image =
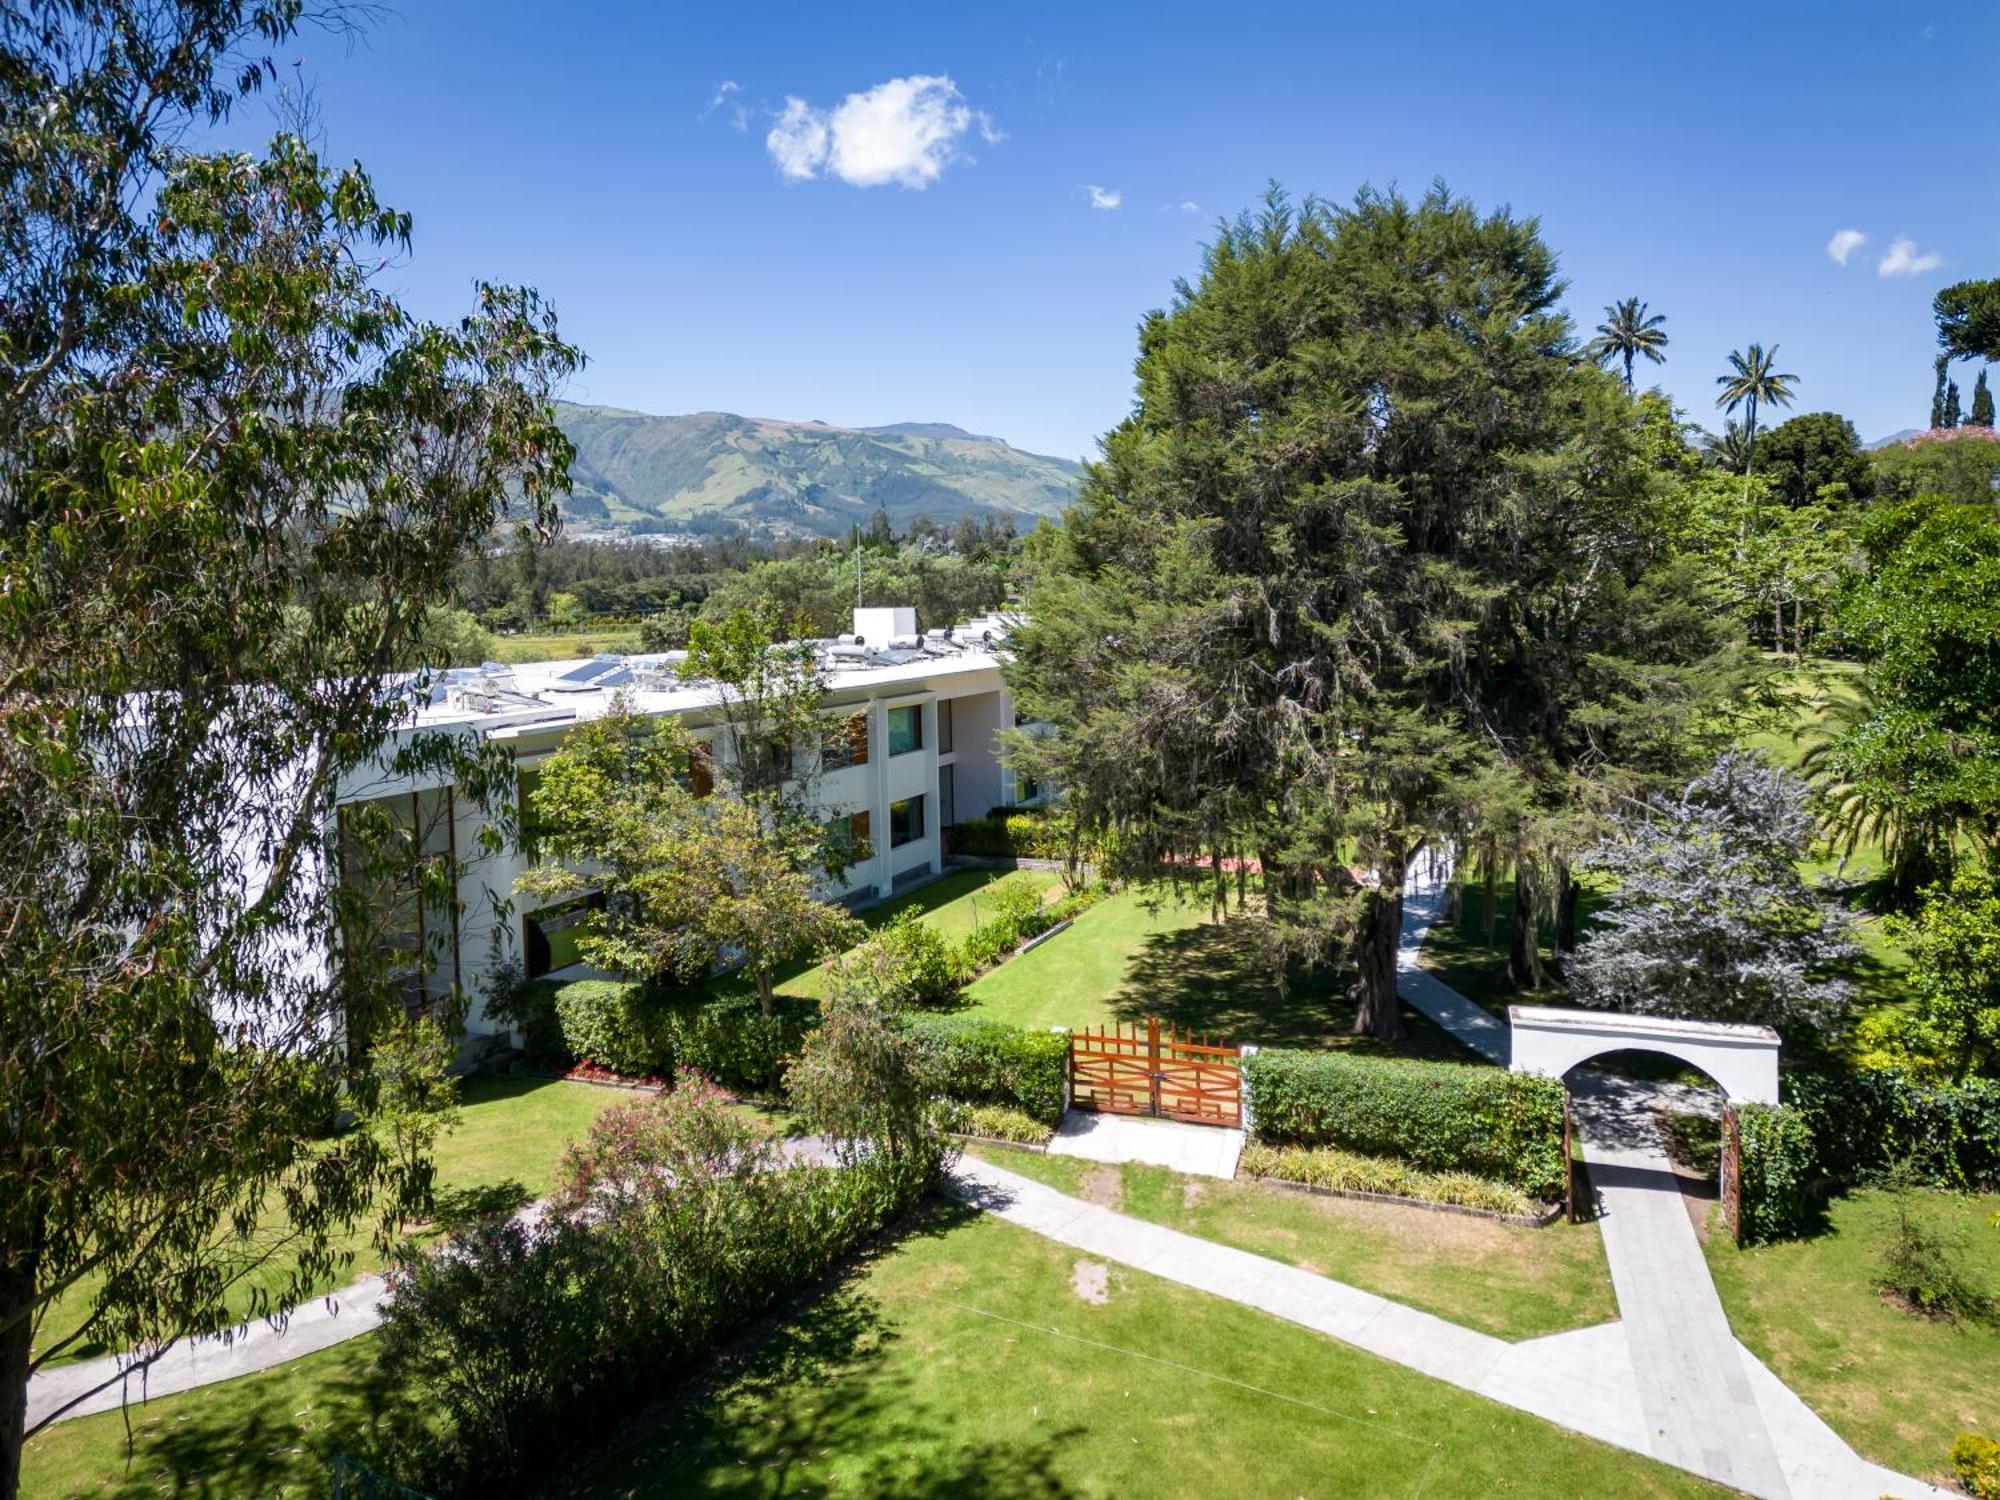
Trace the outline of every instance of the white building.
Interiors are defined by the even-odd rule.
[[[1043,801],[1042,791],[1000,764],[994,736],[1017,723],[995,653],[1008,631],[1009,616],[991,616],[919,637],[911,608],[856,610],[853,633],[816,644],[826,680],[824,754],[816,795],[827,823],[842,821],[871,851],[828,897],[858,903],[879,899],[941,871],[951,826],[995,809]],[[420,847],[457,867],[455,902],[407,903],[391,943],[410,958],[404,976],[411,1000],[448,995],[455,984],[470,998],[469,1034],[495,1030],[480,1010],[485,978],[496,968],[516,966],[529,977],[560,972],[576,962],[575,927],[593,897],[537,909],[515,884],[531,861],[512,842],[497,853],[481,852],[482,809],[443,779],[389,773],[393,742],[371,770],[355,774],[340,789],[341,814],[365,803],[420,831]],[[605,713],[618,698],[640,713],[679,715],[698,743],[718,746],[720,692],[713,684],[684,682],[676,673],[680,652],[455,670],[439,678],[401,736],[440,730],[477,736],[512,753],[523,811],[539,765],[577,724]]]

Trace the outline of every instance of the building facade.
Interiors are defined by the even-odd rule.
[[[438,894],[441,878],[401,889],[383,920],[409,1004],[443,998],[456,988],[468,996],[467,1033],[496,1030],[482,1010],[488,987],[498,975],[579,972],[575,937],[596,897],[538,906],[516,884],[532,863],[532,821],[526,815],[538,768],[574,728],[623,702],[640,713],[678,716],[714,762],[727,759],[716,685],[680,679],[681,652],[456,670],[427,685],[402,736],[440,732],[473,736],[513,756],[525,837],[488,849],[486,812],[442,777],[393,772],[397,743],[340,789],[341,817],[386,818],[415,832],[414,847],[452,873],[450,899]],[[822,745],[792,749],[819,757],[816,797],[820,819],[867,851],[826,894],[860,906],[941,872],[955,823],[1045,799],[1042,791],[1001,763],[996,737],[1017,724],[997,659],[1011,619],[996,615],[918,636],[913,609],[856,610],[852,633],[814,644],[826,685]],[[699,756],[691,771],[698,783],[711,771]]]

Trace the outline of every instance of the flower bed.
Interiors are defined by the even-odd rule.
[[[1238,1164],[1239,1175],[1281,1189],[1486,1217],[1524,1226],[1543,1227],[1561,1216],[1562,1204],[1540,1204],[1515,1187],[1459,1172],[1427,1172],[1398,1161],[1325,1148],[1275,1147],[1253,1143],[1245,1147]]]

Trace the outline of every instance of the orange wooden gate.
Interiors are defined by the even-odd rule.
[[[1071,1035],[1069,1054],[1071,1103],[1076,1108],[1159,1117],[1235,1128],[1242,1126],[1240,1049],[1203,1040],[1186,1039],[1150,1016],[1143,1024],[1080,1029]]]

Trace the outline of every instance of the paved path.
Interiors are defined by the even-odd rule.
[[[1398,993],[1403,1000],[1487,1060],[1505,1068],[1511,1052],[1508,1023],[1457,992],[1419,966],[1419,955],[1429,929],[1446,916],[1452,863],[1448,854],[1424,855],[1411,870],[1406,883],[1398,957]]]
[[[1184,1174],[1233,1179],[1244,1142],[1243,1130],[1075,1110],[1067,1112],[1048,1148],[1049,1153],[1108,1163],[1137,1162],[1168,1167]]]

